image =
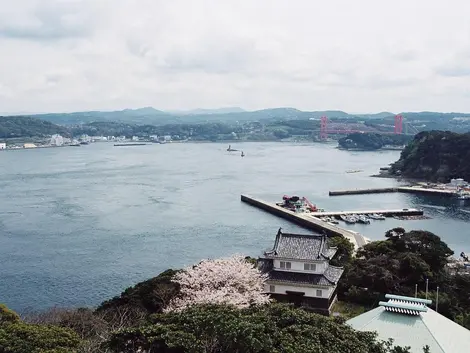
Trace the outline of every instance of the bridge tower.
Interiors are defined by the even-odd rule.
[[[395,118],[395,124],[394,133],[397,134],[402,134],[403,132],[403,116],[401,115],[396,115]]]
[[[326,116],[322,116],[321,118],[320,127],[320,139],[322,140],[326,140],[328,137],[328,119]]]

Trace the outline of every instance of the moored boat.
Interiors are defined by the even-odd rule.
[[[370,224],[370,221],[365,215],[361,214],[362,215],[358,215],[357,218],[359,223],[368,224]]]
[[[347,223],[350,224],[356,223],[357,221],[356,217],[355,217],[351,215],[340,215],[341,220],[342,220]]]
[[[374,214],[370,214],[367,216],[371,219],[376,220],[385,220],[385,217],[384,216],[380,214],[375,213]]]

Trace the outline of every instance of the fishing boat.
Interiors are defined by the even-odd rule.
[[[358,215],[357,218],[359,223],[368,224],[370,224],[370,221],[365,215],[361,214],[362,215]]]
[[[352,224],[356,223],[357,221],[356,217],[355,217],[351,215],[340,215],[341,221],[342,219],[345,223]]]
[[[371,219],[376,220],[385,220],[385,217],[383,215],[375,213],[371,214],[370,214],[367,216]]]

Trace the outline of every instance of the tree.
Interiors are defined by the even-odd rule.
[[[180,294],[172,300],[166,310],[168,311],[177,310],[181,310],[188,306],[196,304],[213,303],[228,303],[240,307],[246,307],[255,304],[264,304],[269,301],[269,297],[263,293],[266,276],[259,271],[254,265],[246,260],[243,256],[236,255],[226,258],[211,260],[205,260],[176,274],[172,280],[180,286]]]
[[[351,262],[354,250],[354,246],[351,241],[341,236],[329,238],[329,246],[338,248],[337,252],[334,257],[330,262],[331,265],[336,266],[342,267],[347,265]]]
[[[0,325],[8,323],[15,323],[20,321],[20,316],[3,304],[0,304]]]
[[[17,314],[8,309],[4,305],[0,305],[0,353],[72,353],[77,351],[80,341],[77,335],[72,330],[50,325],[39,325],[29,324],[22,322]]]
[[[134,308],[138,310],[142,310],[149,314],[162,312],[164,308],[168,305],[173,298],[179,294],[179,284],[172,279],[179,272],[177,271],[169,269],[155,277],[128,288],[119,296],[104,302],[97,308],[97,312],[105,312],[109,314],[114,309],[123,307],[126,308]]]
[[[139,351],[148,353],[152,352],[167,353],[248,353],[255,352],[330,353],[344,352],[365,353],[402,353],[409,352],[407,348],[396,347],[390,342],[377,342],[375,333],[355,331],[340,320],[325,317],[281,304],[270,304],[241,309],[229,305],[194,305],[181,311],[155,315],[150,326],[124,330],[114,334],[107,346],[114,352],[129,353]]]

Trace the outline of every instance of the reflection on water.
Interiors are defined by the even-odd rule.
[[[399,225],[407,229],[427,229],[439,234],[457,253],[470,251],[468,243],[469,206],[456,200],[397,193],[393,194],[329,197],[328,190],[392,186],[397,183],[393,179],[369,178],[380,168],[398,159],[399,151],[387,151],[365,153],[341,151],[330,145],[314,144],[246,143],[235,147],[247,153],[244,158],[226,151],[226,144],[173,144],[140,146],[136,148],[117,149],[110,144],[95,144],[78,148],[67,148],[0,152],[0,188],[2,195],[0,206],[0,301],[18,310],[31,307],[94,305],[119,293],[127,286],[155,275],[168,268],[179,268],[205,258],[237,253],[258,256],[263,249],[270,247],[277,229],[281,227],[287,231],[307,231],[240,202],[240,193],[246,193],[271,201],[279,201],[284,194],[305,196],[319,207],[328,210],[384,209],[422,207],[432,219],[407,221],[396,220],[374,221],[369,225],[354,224],[346,227],[374,239],[382,239],[386,230]],[[347,170],[364,170],[359,173],[346,173]]]

